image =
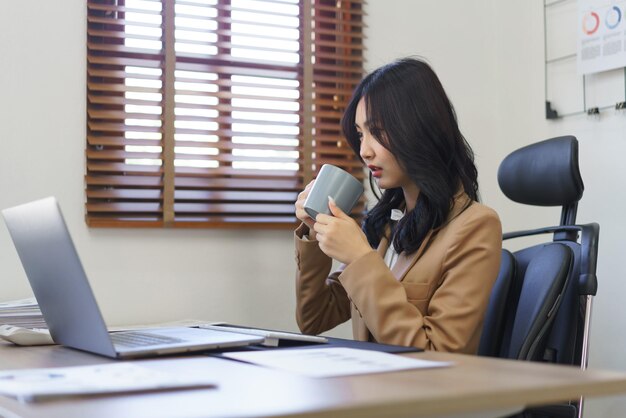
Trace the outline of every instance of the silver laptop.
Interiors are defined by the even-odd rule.
[[[125,358],[147,356],[229,347],[243,346],[264,341],[263,337],[186,327],[148,329],[108,333],[106,326],[56,199],[51,197],[2,210],[3,216],[52,337],[56,343],[113,358]]]

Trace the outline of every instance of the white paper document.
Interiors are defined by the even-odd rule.
[[[318,378],[399,371],[404,370],[426,368],[445,367],[453,364],[449,362],[437,362],[412,358],[381,352],[340,347],[333,347],[329,348],[299,349],[240,352],[225,353],[224,356],[238,360],[272,368]]]
[[[13,397],[19,400],[28,402],[68,396],[77,396],[111,394],[119,394],[189,388],[210,388],[216,386],[207,378],[179,376],[130,363],[112,363],[108,364],[59,368],[50,368],[11,370],[0,371],[0,394]]]
[[[28,328],[45,328],[47,327],[35,298],[26,298],[28,299],[12,300],[13,301],[0,302],[0,325],[7,324]]]

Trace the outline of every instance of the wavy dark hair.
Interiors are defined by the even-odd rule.
[[[377,69],[365,77],[356,88],[341,121],[343,133],[356,154],[360,156],[360,141],[355,124],[355,116],[358,103],[364,98],[370,132],[378,142],[391,152],[412,181],[418,186],[420,192],[413,210],[405,215],[394,228],[393,245],[397,252],[413,253],[419,248],[428,232],[443,225],[448,217],[456,194],[460,187],[474,200],[478,200],[477,170],[474,161],[473,151],[459,129],[455,113],[440,81],[430,66],[419,58],[404,58]],[[371,246],[377,247],[389,221],[391,209],[401,207],[405,197],[401,188],[385,189],[377,204],[367,213],[363,223],[363,229]]]

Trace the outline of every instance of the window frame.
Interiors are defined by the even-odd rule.
[[[227,60],[232,7],[231,0],[217,0],[218,56],[186,61],[175,53],[175,0],[162,0],[161,22],[163,49],[158,53],[133,55],[123,43],[124,0],[88,0],[87,49],[87,135],[85,189],[86,193],[86,221],[89,227],[122,227],[293,228],[297,223],[292,209],[298,193],[326,163],[337,165],[362,180],[364,176],[362,165],[341,135],[339,121],[355,87],[363,74],[363,15],[362,0],[307,0],[299,2],[299,63],[290,67],[257,62],[238,65],[238,60]],[[230,73],[282,74],[299,80],[299,99],[298,170],[291,175],[259,170],[227,170],[228,165],[221,166],[224,175],[210,168],[180,169],[173,164],[176,158],[175,71],[182,59],[189,66],[215,68],[218,76],[226,77]],[[135,62],[161,69],[161,126],[154,131],[160,133],[160,166],[130,167],[125,163],[126,145],[138,142],[126,138],[126,118],[112,119],[125,112],[124,80],[119,69]],[[231,81],[224,78],[219,85],[219,131],[218,145],[220,150],[236,149],[232,137],[230,91]],[[363,200],[355,211],[358,217],[364,206]],[[179,211],[180,206],[191,212]]]

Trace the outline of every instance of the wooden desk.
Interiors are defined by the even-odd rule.
[[[142,365],[186,373],[201,373],[213,377],[219,388],[104,397],[67,399],[30,404],[21,404],[13,399],[0,396],[0,417],[9,410],[21,417],[89,418],[156,417],[240,417],[244,416],[355,417],[395,417],[458,416],[465,413],[474,416],[487,416],[487,411],[510,412],[525,405],[547,403],[585,396],[611,395],[626,392],[626,373],[592,370],[583,372],[575,368],[432,352],[409,354],[418,358],[455,361],[454,367],[328,379],[310,379],[242,363],[203,356],[175,357],[164,359],[141,360]],[[0,369],[13,369],[37,367],[58,367],[104,363],[112,360],[57,346],[23,348],[0,343]]]

